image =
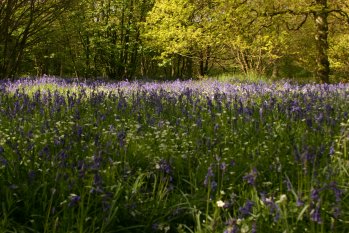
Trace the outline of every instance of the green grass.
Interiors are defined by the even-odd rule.
[[[310,85],[302,87],[283,84],[255,83],[239,83],[235,86],[211,81],[191,81],[179,83],[128,84],[111,86],[79,87],[54,83],[41,86],[26,86],[15,91],[0,93],[0,232],[218,232],[239,230],[243,232],[349,232],[348,175],[348,128],[349,91],[347,86]]]

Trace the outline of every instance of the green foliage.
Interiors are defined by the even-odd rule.
[[[334,69],[336,73],[339,78],[339,81],[348,81],[349,73],[349,64],[347,59],[344,59],[348,57],[349,57],[349,46],[348,48],[349,42],[349,34],[339,34],[330,41],[331,45],[330,54],[330,59],[332,68]]]
[[[1,22],[0,27],[0,78],[10,78],[22,71],[20,66],[29,48],[36,45],[41,38],[41,31],[50,27],[53,22],[66,10],[76,2],[74,1],[58,1],[50,0],[42,2],[31,0],[32,1],[18,0],[13,1],[11,0],[6,0],[1,2],[0,9],[0,18]]]
[[[1,17],[0,32],[0,78],[34,75],[39,76],[45,74],[91,78],[104,77],[116,79],[157,78],[168,79],[205,77],[227,72],[240,73],[247,75],[269,76],[273,79],[284,78],[315,77],[324,79],[319,81],[328,82],[329,68],[329,60],[332,69],[331,78],[335,81],[346,81],[348,73],[346,59],[346,47],[349,16],[349,9],[345,1],[329,0],[276,1],[200,0],[120,0],[46,1],[42,2],[18,0],[14,1],[4,0],[0,7]]]

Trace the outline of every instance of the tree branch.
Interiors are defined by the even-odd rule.
[[[288,22],[286,22],[286,26],[288,30],[292,31],[296,31],[300,29],[306,22],[308,18],[308,16],[310,15],[306,14],[303,19],[298,26],[292,28],[292,26],[291,28]]]
[[[349,25],[349,14],[346,12],[340,9],[333,9],[326,12],[330,13],[334,13],[338,14],[346,19],[346,20]]]

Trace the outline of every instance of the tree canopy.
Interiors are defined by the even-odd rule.
[[[277,0],[109,0],[44,0],[0,0],[0,78],[9,78],[21,76],[46,74],[64,76],[89,77],[108,77],[113,79],[158,78],[190,78],[227,73],[260,75],[277,78],[315,77],[321,82],[329,82],[333,79],[340,80],[348,80],[349,74],[348,52],[349,48],[349,5],[346,0],[301,0],[297,1]]]

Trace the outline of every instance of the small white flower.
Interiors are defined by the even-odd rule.
[[[241,225],[242,221],[242,219],[238,218],[236,222],[237,225]]]
[[[287,202],[287,196],[284,194],[282,194],[279,199],[279,200],[275,202],[278,204],[282,204]]]
[[[250,232],[249,226],[247,224],[243,224],[241,228],[241,233],[246,233]]]
[[[216,202],[217,206],[221,208],[224,207],[225,204],[226,203],[220,200]]]

